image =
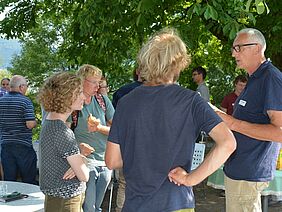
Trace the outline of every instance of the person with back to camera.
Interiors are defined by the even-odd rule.
[[[38,184],[36,178],[37,170],[36,165],[37,161],[37,157],[32,145],[32,129],[36,127],[36,123],[33,104],[31,100],[27,97],[25,95],[28,89],[28,84],[26,79],[20,75],[15,75],[11,78],[10,85],[10,91],[2,97],[0,99],[0,133],[2,141],[1,148],[1,158],[4,174],[4,181],[17,181],[19,173],[23,182],[33,184]]]
[[[66,124],[67,119],[73,110],[81,110],[85,98],[82,89],[82,80],[74,74],[62,72],[53,75],[45,81],[38,95],[39,101],[44,109],[48,113],[43,125],[40,133],[39,152],[39,158],[40,164],[39,168],[40,178],[40,188],[45,195],[44,211],[57,212],[63,212],[67,211],[74,212],[82,212],[82,205],[87,182],[89,178],[89,171],[84,161],[84,156],[81,155],[73,132]]]
[[[237,98],[241,93],[244,89],[247,83],[247,77],[243,75],[240,75],[236,77],[234,81],[234,87],[235,87],[234,91],[225,96],[222,102],[221,103],[221,107],[220,107],[222,111],[226,112],[228,115],[232,115],[233,113],[234,104]]]
[[[9,87],[10,79],[8,78],[3,78],[1,81],[0,93],[0,97],[5,96],[3,95],[7,94],[10,89]],[[1,142],[2,144],[1,133],[0,135],[0,179],[3,179],[3,171],[1,161]]]
[[[206,84],[205,81],[206,75],[206,69],[200,66],[195,68],[192,71],[192,76],[193,80],[198,86],[196,90],[200,95],[202,98],[206,100],[206,102],[210,102],[210,98],[209,89]]]
[[[138,63],[141,67],[140,72],[141,77],[144,81],[143,85],[136,88],[120,100],[117,106],[109,136],[106,151],[105,160],[108,167],[114,169],[123,167],[123,171],[126,182],[126,192],[124,205],[122,211],[127,212],[135,211],[139,212],[158,211],[166,212],[177,211],[194,211],[195,204],[192,186],[199,183],[221,166],[234,150],[236,146],[235,140],[231,132],[216,114],[196,92],[183,88],[175,83],[180,73],[189,63],[186,47],[184,43],[173,29],[165,29],[149,39],[141,49],[138,56]],[[194,171],[190,173],[195,143],[197,137],[201,130],[205,130],[216,142],[215,148],[209,154],[201,165]],[[174,184],[186,184],[179,186]]]
[[[276,167],[276,163],[282,137],[282,73],[265,57],[266,43],[264,36],[259,30],[251,28],[247,28],[239,31],[233,43],[232,54],[236,61],[238,68],[245,69],[249,76],[247,84],[244,90],[235,102],[233,116],[228,115],[214,107],[217,112],[224,121],[233,132],[237,142],[237,149],[226,162],[224,166],[225,179],[226,207],[226,212],[261,212],[261,191],[267,187],[269,183],[274,177]]]

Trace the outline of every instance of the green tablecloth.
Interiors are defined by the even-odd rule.
[[[262,193],[263,196],[272,195],[278,196],[282,196],[282,171],[278,170],[276,170],[275,173],[275,178],[270,182],[269,187],[265,189]],[[222,167],[208,177],[207,185],[212,187],[216,189],[225,189],[224,186],[224,178],[223,167]]]

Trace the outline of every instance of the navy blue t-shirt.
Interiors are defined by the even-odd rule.
[[[139,211],[137,212],[159,211],[163,212],[195,207],[194,200],[194,196],[191,187],[182,186],[178,186],[168,181],[168,174],[171,169],[180,166],[186,170],[190,171],[195,142],[201,130],[209,133],[221,120],[204,100],[195,92],[176,85],[147,86],[141,85],[128,94],[119,101],[114,117],[109,136],[109,141],[120,144],[123,161],[123,170],[126,182],[126,198],[123,210],[125,212]]]
[[[238,98],[235,103],[233,115],[235,118],[252,123],[263,124],[270,124],[270,119],[267,113],[268,110],[273,110],[282,111],[282,73],[277,68],[272,65],[270,61],[266,61],[250,76],[247,84],[244,90]],[[237,148],[225,164],[224,171],[228,177],[235,180],[260,181],[269,181],[273,179],[278,153],[280,146],[278,142],[260,141],[237,132],[233,132],[237,142]]]
[[[126,95],[134,89],[141,85],[142,83],[143,82],[136,81],[125,85],[120,88],[113,94],[113,98],[112,103],[114,107],[115,109],[116,107],[118,102],[122,97]]]

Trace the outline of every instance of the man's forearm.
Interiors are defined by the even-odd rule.
[[[272,124],[258,124],[250,123],[245,121],[237,120],[239,119],[234,119],[234,121],[232,125],[231,126],[231,130],[235,131],[253,138],[264,141],[269,141],[282,142],[282,131],[281,127],[276,126]]]
[[[109,135],[110,127],[108,126],[101,125],[97,126],[97,132],[101,133],[105,135]]]
[[[33,121],[26,121],[26,126],[28,129],[32,129],[36,127],[37,123],[34,119]]]

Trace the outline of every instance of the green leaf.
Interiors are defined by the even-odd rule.
[[[214,7],[210,6],[210,9],[211,17],[213,20],[217,20],[218,18],[218,14],[216,10],[215,11]]]
[[[141,15],[143,14],[139,14],[136,21],[136,26],[138,26],[140,21]]]
[[[253,14],[251,13],[250,12],[248,16],[250,20],[254,25],[256,24],[256,20]]]
[[[194,8],[193,10],[194,14],[195,12],[199,17],[201,13],[201,5],[197,3],[196,3]]]
[[[194,5],[190,7],[187,12],[187,17],[190,19],[192,19],[192,16],[194,12]]]
[[[140,13],[141,11],[141,9],[142,1],[140,1],[137,8],[137,12]]]
[[[153,4],[155,3],[150,0],[141,0],[138,5],[137,10],[138,13],[147,11],[148,10],[153,6]]]
[[[204,16],[207,21],[210,17],[211,19],[211,6],[209,5],[207,5],[207,7],[204,13]]]
[[[264,3],[263,0],[255,0],[256,8],[258,14],[260,14],[264,13],[265,9]]]
[[[237,29],[236,24],[232,24],[231,26],[231,30],[229,34],[230,41],[231,40],[232,40],[236,37]]]
[[[247,4],[246,2],[246,7],[245,11],[248,12],[249,12],[249,10],[251,3],[253,0],[248,0]]]
[[[230,23],[226,24],[223,28],[223,33],[224,35],[228,35],[229,33],[230,27]]]
[[[207,20],[211,18],[214,20],[217,20],[218,18],[218,14],[216,10],[211,5],[207,5],[206,9],[204,13],[205,20],[206,18]]]

